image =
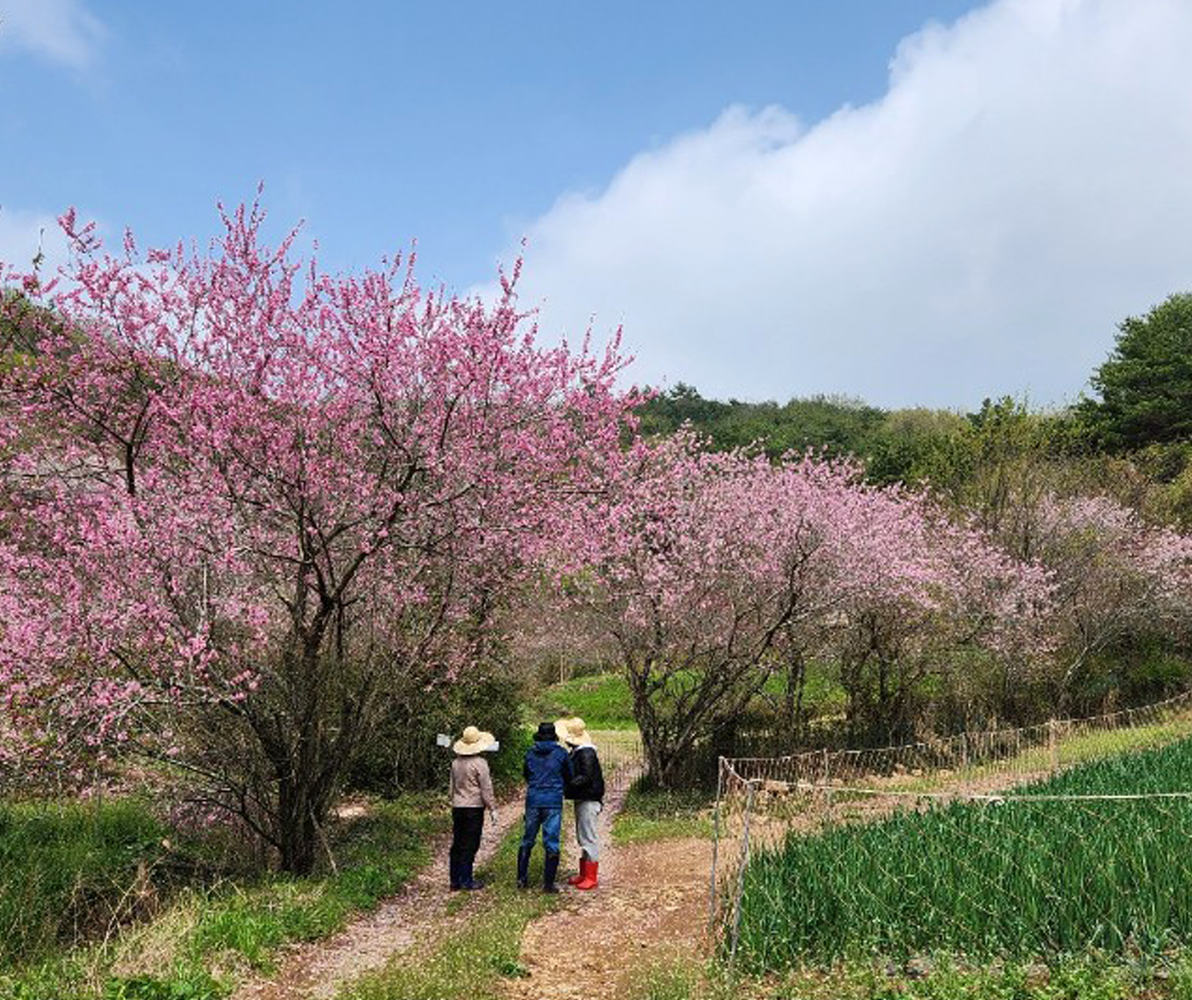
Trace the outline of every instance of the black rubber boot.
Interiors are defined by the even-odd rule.
[[[543,891],[546,893],[558,893],[559,889],[555,884],[555,880],[560,861],[560,854],[557,852],[547,852],[545,856],[544,865],[544,886]]]
[[[477,880],[474,876],[474,869],[475,855],[474,853],[467,856],[461,860],[460,869],[460,889],[473,891],[483,889],[484,885],[483,881]]]
[[[528,888],[528,871],[529,863],[532,847],[521,847],[518,852],[517,867],[517,884],[519,888],[524,889]]]

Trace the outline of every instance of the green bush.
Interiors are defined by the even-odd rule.
[[[1091,658],[1079,679],[1080,683],[1075,696],[1082,714],[1096,714],[1111,696],[1116,704],[1124,706],[1148,704],[1187,690],[1192,679],[1192,662],[1164,638],[1143,636],[1099,656]]]
[[[456,683],[427,691],[419,687],[401,694],[389,706],[372,737],[359,748],[349,768],[348,786],[356,790],[391,797],[400,792],[446,788],[452,753],[436,745],[436,734],[445,733],[457,737],[468,724],[490,731],[501,744],[501,752],[489,758],[495,777],[515,776],[520,780],[520,746],[522,731],[522,703],[520,686],[508,676],[490,675],[463,679]],[[509,762],[516,759],[516,768]]]

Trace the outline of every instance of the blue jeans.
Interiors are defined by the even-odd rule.
[[[562,808],[533,807],[527,806],[525,812],[524,831],[520,846],[525,849],[532,848],[536,840],[540,826],[542,831],[543,844],[546,852],[558,854],[560,850],[560,836],[562,816]]]

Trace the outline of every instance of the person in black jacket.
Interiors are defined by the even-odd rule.
[[[578,717],[556,721],[556,730],[561,741],[570,747],[571,776],[565,788],[565,797],[575,802],[576,834],[581,849],[580,872],[567,881],[579,890],[590,890],[598,887],[599,846],[597,821],[602,808],[605,786],[598,754],[583,720]]]

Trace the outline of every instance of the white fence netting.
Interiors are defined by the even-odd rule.
[[[1170,955],[1192,938],[1192,765],[1192,693],[1149,706],[1095,717],[861,751],[819,751],[777,758],[721,758],[708,924],[725,957],[757,971],[834,962],[861,955],[903,960],[946,952],[962,956],[1040,958],[1075,952]]]

